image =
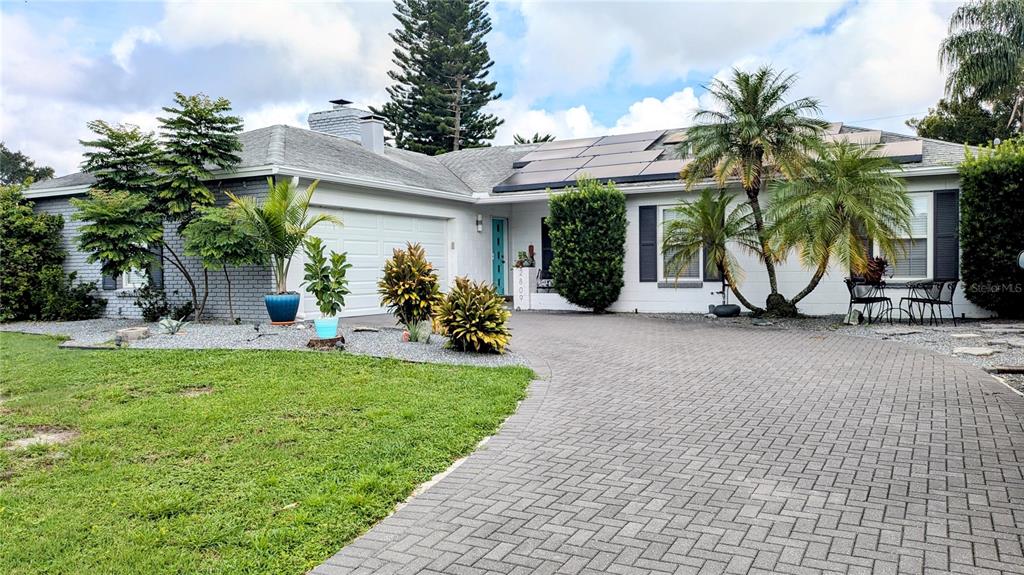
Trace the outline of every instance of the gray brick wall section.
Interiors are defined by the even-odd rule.
[[[263,321],[267,319],[262,297],[273,289],[272,272],[268,266],[230,267],[235,314],[244,321]],[[65,220],[64,243],[68,253],[64,266],[67,271],[76,271],[80,281],[95,281],[99,287],[103,284],[99,264],[86,262],[87,255],[77,249],[78,230],[84,223],[73,219],[75,210],[67,197],[35,199],[36,210],[63,215]],[[209,271],[209,293],[204,318],[230,319],[224,271]],[[265,196],[267,183],[262,177],[219,182],[212,186],[219,205],[226,205],[229,198],[222,192],[229,191],[235,194]],[[109,301],[105,316],[135,318],[140,317],[140,310],[134,305],[135,295],[133,290],[100,290],[100,294]],[[164,252],[164,286],[171,303],[177,305],[191,299],[189,287],[183,275],[166,260],[171,256]],[[198,258],[184,257],[182,240],[172,224],[165,232],[166,242],[185,262],[195,280],[201,296],[203,287],[203,267]]]
[[[361,118],[371,115],[369,111],[353,108],[335,106],[334,109],[310,113],[306,120],[311,130],[341,137],[358,142],[361,142],[361,127],[360,122]]]

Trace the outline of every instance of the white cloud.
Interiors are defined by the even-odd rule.
[[[319,108],[304,101],[289,103],[276,103],[268,104],[257,109],[242,114],[245,129],[250,130],[268,126],[282,124],[307,128],[306,116],[312,111]]]
[[[920,114],[936,103],[943,93],[943,75],[938,65],[937,53],[939,44],[945,36],[950,4],[920,1],[895,3],[882,0],[870,0],[853,5],[830,33],[803,36],[781,47],[766,57],[748,56],[736,65],[747,70],[760,63],[770,63],[798,74],[799,78],[793,96],[812,96],[821,100],[825,117],[849,123],[858,123],[892,130],[907,131],[905,114]]]
[[[531,108],[520,99],[508,99],[492,104],[489,111],[505,119],[505,123],[500,127],[495,143],[510,144],[514,135],[551,134],[562,140],[606,134],[627,133],[686,126],[690,124],[694,112],[701,106],[693,89],[688,87],[670,95],[662,100],[655,98],[645,98],[630,105],[628,111],[609,127],[595,120],[591,112],[584,105],[553,111]]]
[[[523,2],[520,7],[525,27],[524,36],[513,40],[504,35],[491,53],[496,60],[517,61],[522,72],[517,85],[518,95],[534,100],[554,94],[582,92],[614,82],[647,84],[682,78],[692,71],[714,69],[753,50],[763,50],[803,30],[821,25],[841,4],[837,2],[767,3],[763,2],[703,2],[569,2],[555,3]]]
[[[160,41],[160,35],[153,29],[146,27],[133,27],[124,32],[111,47],[111,53],[115,61],[121,69],[127,72],[131,72],[131,57],[136,47],[140,43],[147,43],[152,44]]]

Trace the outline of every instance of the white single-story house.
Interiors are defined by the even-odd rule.
[[[513,296],[512,273],[517,253],[533,246],[537,254],[536,275],[542,275],[553,258],[544,224],[548,196],[584,175],[615,182],[627,197],[628,229],[623,290],[612,312],[706,312],[709,304],[721,303],[720,282],[706,276],[702,262],[696,262],[680,278],[668,277],[659,251],[661,223],[674,203],[694,196],[677,177],[687,158],[678,156],[677,147],[685,129],[670,129],[535,144],[467,149],[432,157],[386,146],[382,122],[344,100],[336,100],[332,109],[309,114],[309,129],[278,125],[241,133],[242,161],[233,172],[216,173],[209,185],[222,202],[224,190],[257,195],[265,192],[267,178],[297,178],[301,186],[321,180],[313,199],[315,209],[339,215],[344,225],[324,225],[316,230],[331,250],[348,252],[352,292],[342,316],[357,316],[382,312],[375,286],[392,249],[413,241],[423,244],[446,289],[458,275],[493,282],[500,292]],[[889,294],[896,303],[906,292],[897,288],[903,281],[959,277],[958,212],[959,179],[956,166],[965,157],[962,145],[833,123],[825,138],[882,145],[882,153],[899,163],[915,209],[913,235],[905,239],[906,253],[895,265]],[[80,173],[35,183],[26,194],[43,211],[65,214],[66,269],[77,271],[80,280],[101,282],[109,316],[138,316],[133,294],[146,274],[128,274],[119,278],[102,278],[98,264],[88,264],[76,245],[76,231],[82,223],[72,220],[69,199],[87,193],[92,178]],[[232,269],[236,313],[248,321],[266,319],[262,298],[273,286],[269,267]],[[843,279],[850,274],[835,265],[816,290],[799,305],[806,314],[846,313],[849,297]],[[746,274],[741,289],[752,302],[762,303],[769,292],[766,272],[753,256],[736,252]],[[779,267],[780,292],[791,296],[805,286],[810,275],[794,256]],[[170,265],[152,274],[176,304],[188,299],[185,283]],[[565,309],[570,307],[557,293],[525,287],[531,294],[516,304],[534,309]],[[207,312],[214,317],[228,317],[222,274],[210,273],[211,294]],[[983,317],[991,314],[967,302],[957,289],[956,316]],[[291,267],[290,289],[300,290],[302,253]],[[316,317],[318,313],[311,297],[305,297],[299,318]],[[180,241],[168,230],[168,242]]]

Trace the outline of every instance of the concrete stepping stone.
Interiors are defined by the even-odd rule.
[[[998,352],[999,350],[986,347],[958,347],[953,349],[953,353],[981,357],[986,357],[991,356]]]
[[[917,334],[923,332],[923,330],[914,328],[904,327],[889,327],[887,328],[880,328],[875,330],[877,334],[889,336],[897,336]]]
[[[991,334],[1008,335],[1020,334],[1024,336],[1024,326],[1008,325],[1006,326],[990,327],[981,329],[982,332]]]
[[[144,339],[150,336],[149,328],[145,326],[138,327],[133,327],[116,330],[116,336],[121,338],[121,341],[128,342],[138,341],[139,340]]]
[[[1024,348],[1024,337],[1006,337],[1008,338],[997,339],[993,339],[989,341],[989,345],[1003,345],[1016,348]]]
[[[950,335],[951,338],[958,339],[967,339],[978,338],[983,337],[979,334],[975,333],[955,333]]]

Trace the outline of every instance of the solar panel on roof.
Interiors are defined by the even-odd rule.
[[[652,138],[647,140],[629,142],[607,145],[599,145],[588,148],[579,154],[581,156],[595,156],[646,150],[654,141]]]
[[[671,160],[663,160],[651,162],[640,174],[646,176],[663,175],[677,175],[685,166],[693,161],[692,159],[673,159]]]
[[[647,132],[615,135],[602,137],[593,145],[601,146],[638,141],[653,141],[663,135],[665,131],[649,131]]]
[[[525,155],[515,162],[514,167],[519,167],[533,161],[544,160],[558,159],[575,157],[587,148],[576,147],[578,148],[572,148],[549,150],[536,150]]]
[[[877,153],[883,157],[887,157],[898,163],[909,163],[922,161],[923,157],[923,140],[907,140],[882,144]]]
[[[541,144],[536,151],[543,151],[568,148],[587,147],[591,146],[601,138],[598,137],[594,137],[590,138],[586,138],[566,140],[558,140]]]
[[[520,171],[525,172],[547,171],[569,169],[576,169],[585,165],[592,158],[588,157],[576,157],[572,158],[533,161],[520,168]]]
[[[604,155],[591,157],[585,165],[587,167],[596,167],[600,166],[641,162],[649,162],[655,160],[663,151],[659,149],[657,150],[652,150]],[[576,167],[584,166],[582,164]]]
[[[828,134],[824,135],[823,140],[827,142],[847,142],[859,145],[865,145],[876,144],[881,141],[881,130],[868,130],[866,131],[841,133],[839,134]]]
[[[565,182],[570,179],[575,170],[567,170],[542,171],[534,172],[518,172],[513,174],[496,187],[495,190],[502,191],[498,188],[514,188],[518,186],[525,186],[541,188]]]
[[[645,162],[637,162],[639,163],[622,164],[606,166],[592,167],[584,167],[572,174],[573,179],[585,176],[594,179],[613,179],[617,177],[626,177],[639,175],[650,163]]]
[[[684,129],[679,131],[670,133],[663,138],[661,144],[676,144],[680,143],[686,139],[687,133]]]

